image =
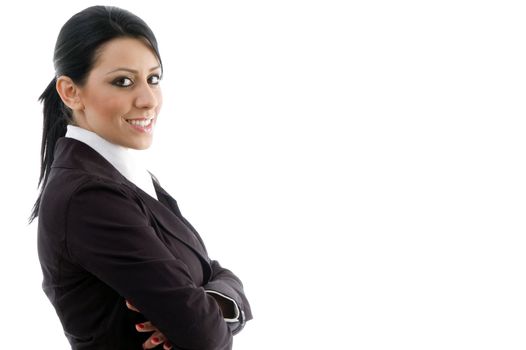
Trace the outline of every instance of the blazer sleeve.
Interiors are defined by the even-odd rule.
[[[75,191],[70,199],[66,215],[66,244],[71,259],[105,283],[129,301],[167,337],[174,345],[185,349],[216,350],[222,349],[227,350],[232,348],[232,334],[226,323],[216,302],[202,287],[195,285],[185,263],[172,254],[159,239],[154,230],[149,224],[145,209],[132,192],[122,185],[103,180],[90,180]]]
[[[231,271],[224,268],[216,261],[212,260],[210,263],[212,270],[212,274],[209,282],[204,287],[207,293],[212,294],[216,297],[218,296],[225,301],[230,302],[235,312],[235,317],[231,319],[224,318],[234,335],[244,329],[245,322],[253,318],[250,306],[243,289],[243,286],[239,278],[234,275]],[[170,194],[164,190],[156,176],[150,172],[154,185],[158,186],[159,191],[164,197],[172,211],[189,227],[200,242],[206,252],[206,247],[202,239],[197,231],[193,226],[181,213],[176,200]]]
[[[249,303],[245,295],[242,283],[238,277],[234,275],[231,271],[222,267],[216,260],[211,261],[212,273],[211,279],[204,287],[207,292],[216,294],[232,302],[236,311],[236,318],[232,320],[227,320],[229,328],[230,328],[233,334],[237,334],[244,328],[246,321],[247,321],[253,318]]]

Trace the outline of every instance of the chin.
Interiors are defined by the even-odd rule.
[[[147,138],[149,139],[137,140],[135,140],[137,141],[126,144],[125,147],[126,147],[137,150],[145,150],[149,148],[151,146],[152,142],[152,138]]]
[[[151,145],[152,142],[151,141],[149,142],[142,143],[140,144],[130,145],[130,149],[131,148],[138,150],[144,150],[148,149]]]

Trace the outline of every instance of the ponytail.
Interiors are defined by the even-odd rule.
[[[40,191],[39,195],[33,207],[29,222],[30,224],[38,215],[42,193],[47,181],[54,158],[55,145],[58,139],[66,134],[67,124],[68,124],[69,114],[56,89],[56,77],[49,84],[45,90],[39,98],[39,101],[43,103],[43,133],[41,147],[41,169],[38,184]]]

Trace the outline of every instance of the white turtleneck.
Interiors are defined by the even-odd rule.
[[[122,146],[111,143],[94,132],[72,125],[68,125],[65,137],[75,139],[84,143],[94,149],[118,170],[123,176],[154,198],[157,199],[157,197],[152,179],[146,168],[142,165],[137,156],[136,151]]]

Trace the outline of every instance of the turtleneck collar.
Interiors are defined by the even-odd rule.
[[[157,199],[151,176],[138,160],[135,153],[137,151],[118,145],[111,143],[94,132],[72,125],[68,125],[65,137],[72,138],[85,143],[96,151],[115,167],[118,171],[130,181],[154,198]]]

